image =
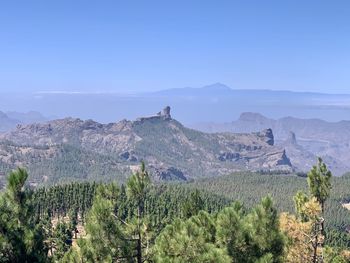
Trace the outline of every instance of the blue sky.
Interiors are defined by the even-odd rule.
[[[344,0],[330,1],[314,0],[292,1],[242,1],[180,1],[132,1],[86,1],[34,1],[2,1],[0,5],[0,91],[112,91],[119,92],[156,90],[189,86],[198,87],[219,81],[237,89],[277,89],[301,91],[315,91],[333,93],[350,93],[350,1]]]

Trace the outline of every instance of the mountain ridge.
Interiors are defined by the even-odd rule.
[[[319,155],[324,159],[336,175],[342,175],[350,170],[349,162],[350,158],[350,121],[328,122],[317,118],[307,119],[303,119],[290,116],[276,119],[269,118],[259,113],[249,112],[243,112],[236,121],[224,123],[203,123],[192,125],[191,127],[202,131],[211,132],[253,132],[267,128],[271,128],[273,130],[277,144],[286,149],[288,155],[294,165],[301,170],[308,171]],[[291,139],[295,143],[285,143]],[[292,132],[294,138],[291,137]]]
[[[145,161],[157,180],[188,180],[200,177],[215,176],[243,170],[264,171],[282,171],[288,173],[294,169],[284,149],[274,146],[273,132],[269,129],[251,134],[232,134],[226,133],[210,134],[197,131],[187,128],[170,116],[170,107],[166,107],[162,112],[152,116],[139,118],[134,121],[124,120],[116,123],[102,124],[89,119],[85,121],[75,118],[68,118],[50,121],[41,124],[19,125],[16,130],[0,135],[0,161],[3,167],[10,166],[14,164],[33,167],[33,162],[37,168],[41,164],[49,169],[48,173],[52,175],[52,162],[58,158],[63,163],[62,167],[77,165],[71,160],[67,160],[61,153],[62,147],[75,152],[79,155],[91,157],[78,158],[82,163],[80,169],[84,170],[84,164],[90,169],[102,162],[103,156],[110,162],[104,169],[112,167],[110,173],[130,173],[141,161]],[[31,168],[37,172],[37,177],[45,178],[43,172],[36,168]],[[98,180],[99,173],[98,168],[93,175]],[[97,160],[90,156],[94,153],[98,154]],[[90,172],[86,171],[86,178],[91,178]],[[17,147],[12,153],[8,147]],[[16,146],[8,146],[12,144],[7,142],[11,142]]]

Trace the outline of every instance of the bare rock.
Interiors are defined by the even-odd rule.
[[[166,181],[187,181],[187,179],[183,172],[180,170],[174,167],[170,167],[166,168],[159,168],[155,170],[154,175],[156,180],[161,180],[161,181],[165,180]]]
[[[294,132],[290,131],[286,140],[285,143],[289,145],[295,145],[299,144],[297,142],[296,136]]]
[[[254,133],[256,135],[269,145],[273,146],[274,144],[274,137],[272,129],[268,128],[270,129],[266,129],[260,132]]]

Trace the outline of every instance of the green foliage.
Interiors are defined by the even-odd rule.
[[[300,191],[292,198],[294,199],[296,214],[300,217],[303,222],[305,222],[309,220],[309,216],[303,210],[303,206],[304,208],[305,203],[307,203],[310,199],[304,192]]]
[[[324,210],[324,205],[326,200],[330,196],[331,184],[331,180],[332,174],[328,169],[326,165],[322,160],[320,157],[318,160],[318,164],[312,167],[311,171],[308,174],[307,181],[309,186],[310,194],[315,197],[316,197],[317,201],[321,204],[322,210],[323,212]]]
[[[235,262],[260,262],[264,257],[269,258],[272,256],[273,262],[281,262],[281,258],[283,253],[284,243],[284,238],[279,229],[277,211],[272,205],[272,201],[269,197],[263,199],[260,205],[254,208],[249,214],[245,214],[242,205],[236,202],[230,207],[224,209],[217,215],[217,239],[219,244],[227,247],[228,252]]]
[[[55,227],[53,231],[52,239],[53,243],[52,245],[54,250],[54,260],[57,261],[64,257],[65,253],[70,249],[72,241],[72,230],[68,224],[64,222],[59,222]]]
[[[129,199],[136,201],[137,205],[137,221],[135,230],[135,234],[137,241],[136,247],[137,253],[137,262],[140,263],[144,262],[143,255],[143,247],[145,247],[143,234],[141,228],[142,225],[144,225],[143,219],[144,209],[144,205],[146,197],[147,192],[150,184],[150,180],[148,172],[145,169],[145,165],[143,161],[141,164],[140,170],[131,176],[127,182],[127,194]]]
[[[188,218],[199,213],[199,211],[200,211],[204,209],[203,205],[203,201],[200,193],[199,190],[195,190],[194,192],[190,194],[190,195],[187,199],[183,205],[183,216],[186,218]]]
[[[102,154],[72,145],[64,144],[52,147],[52,152],[45,153],[45,146],[39,146],[29,145],[33,151],[29,151],[25,154],[21,154],[23,148],[26,149],[26,145],[17,145],[12,142],[0,142],[0,146],[6,147],[6,151],[11,157],[8,164],[0,161],[0,172],[7,173],[16,168],[18,162],[25,164],[31,176],[27,179],[34,185],[47,186],[51,186],[58,183],[65,184],[69,182],[97,181],[109,182],[116,179],[121,182],[125,182],[128,173],[118,166],[120,159],[116,156],[110,153]],[[0,190],[2,182],[0,180]]]
[[[128,181],[127,182],[127,194],[129,198],[134,200],[137,202],[140,214],[141,213],[143,213],[144,206],[144,202],[146,198],[146,194],[148,190],[148,188],[150,184],[150,178],[147,171],[145,170],[145,166],[144,162],[142,162],[140,171],[138,171],[130,177]],[[141,216],[141,214],[138,215]]]
[[[80,239],[78,242],[80,249],[80,256],[76,253],[69,256],[79,260],[75,257],[79,257],[83,262],[112,262],[117,261],[122,258],[126,258],[131,254],[127,251],[131,248],[126,241],[126,238],[121,228],[120,223],[116,218],[114,214],[114,204],[110,197],[108,200],[105,195],[111,197],[111,192],[106,191],[105,189],[101,187],[98,192],[94,200],[93,205],[87,217],[86,226],[87,238]]]
[[[238,262],[242,261],[245,257],[242,250],[245,250],[245,238],[244,225],[245,223],[243,219],[245,214],[243,207],[239,202],[235,202],[232,206],[225,208],[218,214],[217,219],[217,233],[216,238],[219,245],[227,248],[229,255]]]
[[[41,188],[36,190],[33,194],[33,208],[37,217],[43,218],[48,214],[52,216],[56,216],[62,217],[68,214],[74,208],[83,218],[91,207],[94,197],[99,186],[108,186],[109,184],[104,185],[95,183],[71,183],[64,185],[59,185],[48,188]],[[151,185],[148,189],[144,203],[144,216],[148,217],[152,224],[157,226],[158,233],[164,226],[175,218],[180,217],[185,214],[183,205],[196,190],[185,188],[179,185],[171,185]],[[134,199],[127,198],[126,190],[123,184],[118,191],[120,192],[116,201],[116,213],[121,219],[126,220],[134,218],[137,214],[137,203]],[[216,212],[223,208],[229,204],[229,200],[220,196],[200,190],[199,195],[203,202],[202,206],[204,211],[212,212]]]
[[[0,196],[0,262],[44,262],[48,261],[63,262],[217,262],[276,263],[283,262],[284,253],[287,248],[286,239],[280,230],[278,212],[292,206],[292,196],[300,189],[305,191],[306,179],[296,176],[266,175],[243,173],[185,184],[151,185],[148,174],[143,163],[140,170],[131,176],[127,184],[120,187],[113,183],[106,184],[96,183],[73,183],[38,189],[33,192],[24,187],[28,176],[25,170],[20,169],[10,174],[7,189]],[[333,246],[327,255],[327,262],[344,262],[344,256],[338,256],[342,247],[349,246],[349,238],[342,228],[348,225],[349,214],[338,203],[350,201],[349,187],[350,177],[321,179],[314,173],[309,180],[315,191],[324,201],[328,198],[330,205],[326,210],[326,220],[331,221],[327,236],[328,244]],[[302,208],[310,198],[300,191],[294,199],[298,213],[304,221],[309,220],[308,215]],[[76,246],[71,246],[74,233],[79,223],[82,218],[87,235],[77,240]],[[318,166],[319,174],[328,174],[322,165]],[[243,200],[248,205],[245,209],[241,202],[237,201],[228,206],[235,199]],[[58,224],[53,226],[51,220],[58,217]],[[270,191],[271,196],[256,200],[261,196],[267,195]],[[277,200],[276,208],[272,201],[272,196]],[[64,221],[67,213],[70,221]],[[316,189],[316,184],[320,187],[322,191]],[[331,180],[334,187],[329,188]],[[209,191],[202,191],[205,186]],[[334,202],[339,205],[333,208]]]
[[[170,225],[166,227],[156,240],[154,262],[172,262],[176,263],[195,262],[193,263],[210,262],[227,263],[231,261],[225,250],[226,249],[218,248],[211,242],[214,238],[208,230],[207,226],[212,224],[211,223],[208,215],[201,214],[202,219],[192,218],[184,222],[178,219],[176,220]],[[194,223],[202,221],[203,225]],[[207,219],[210,222],[206,222]]]
[[[190,189],[206,189],[206,191],[215,194],[219,194],[231,200],[236,200],[244,203],[247,208],[251,208],[261,200],[265,196],[270,195],[273,199],[278,212],[284,212],[295,213],[295,207],[293,198],[297,192],[308,192],[306,178],[291,175],[287,176],[283,175],[273,175],[244,172],[240,172],[229,175],[212,178],[208,178],[195,181],[188,184],[182,184]],[[345,248],[349,247],[350,235],[345,232],[350,223],[350,212],[341,205],[350,202],[350,176],[344,176],[342,177],[331,177],[332,188],[330,190],[330,195],[327,201],[327,206],[324,213],[326,234],[326,244],[332,246],[337,246]]]
[[[249,263],[264,262],[282,262],[282,258],[284,250],[284,237],[279,229],[277,211],[273,208],[271,198],[264,198],[260,205],[255,208],[248,214],[244,213],[243,208],[240,203],[235,203],[230,207],[224,209],[217,215],[216,219],[203,211],[198,214],[185,221],[177,220],[173,223],[165,228],[157,238],[155,246],[155,262],[245,262]]]
[[[5,192],[1,193],[0,198],[0,262],[45,262],[46,258],[47,249],[44,243],[44,232],[40,229],[40,225],[36,223],[36,219],[31,212],[30,202],[30,192],[24,190],[24,185],[28,175],[25,169],[19,168],[17,170],[13,171],[9,174],[7,187]]]

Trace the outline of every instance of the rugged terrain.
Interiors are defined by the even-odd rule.
[[[247,112],[242,114],[238,120],[228,123],[202,123],[191,126],[202,131],[215,133],[216,132],[253,132],[268,128],[272,129],[275,136],[276,144],[285,149],[288,156],[295,167],[302,171],[308,171],[315,162],[317,156],[321,156],[336,176],[350,171],[350,121],[330,122],[317,119],[303,119],[288,117],[277,119],[270,119],[260,114]]]
[[[50,183],[71,180],[107,180],[117,177],[122,181],[143,159],[150,169],[155,180],[187,180],[201,177],[216,176],[242,170],[291,172],[293,168],[283,148],[274,146],[274,138],[271,130],[267,129],[260,132],[235,134],[231,133],[217,133],[213,134],[201,132],[187,128],[177,121],[171,118],[170,108],[166,107],[163,111],[154,116],[140,118],[134,121],[123,120],[117,123],[101,124],[95,121],[70,118],[55,120],[40,124],[20,125],[14,130],[0,135],[0,171],[4,173],[16,166],[23,166],[28,167],[32,175],[30,179],[32,184],[36,184],[45,182]]]

